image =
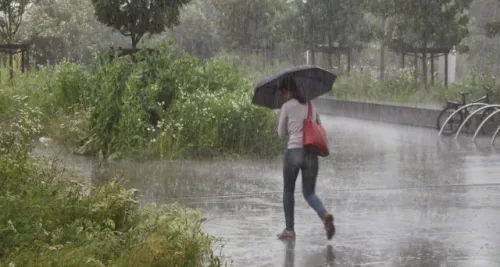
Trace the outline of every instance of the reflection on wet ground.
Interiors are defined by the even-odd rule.
[[[205,230],[224,239],[224,258],[234,266],[437,266],[500,266],[500,228],[495,224],[500,218],[500,154],[491,149],[486,140],[479,140],[477,147],[463,137],[456,141],[438,138],[435,130],[380,124],[371,122],[325,116],[324,123],[330,138],[332,155],[321,161],[317,192],[336,217],[337,235],[332,241],[326,241],[321,222],[303,199],[300,191],[296,191],[296,223],[297,239],[295,244],[284,244],[274,236],[284,228],[281,194],[282,187],[281,160],[256,162],[235,161],[231,162],[151,162],[140,164],[118,163],[111,167],[130,179],[130,186],[141,188],[143,201],[169,202],[178,200],[187,206],[201,209],[207,219]],[[74,162],[77,166],[88,163]]]

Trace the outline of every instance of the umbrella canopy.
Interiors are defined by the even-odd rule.
[[[284,101],[284,100],[279,88],[280,83],[286,78],[293,78],[295,81],[303,97],[309,101],[332,90],[333,84],[337,77],[335,74],[319,67],[308,65],[303,65],[284,70],[279,73],[265,78],[256,86],[253,98],[252,103],[261,106],[267,107],[273,109],[280,109]]]

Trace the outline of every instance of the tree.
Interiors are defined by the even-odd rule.
[[[44,0],[40,1],[35,1],[27,8],[23,23],[20,28],[19,33],[20,37],[31,41],[33,53],[32,54],[38,64],[56,63],[63,59],[75,60],[84,62],[92,58],[92,53],[116,43],[122,46],[127,44],[128,39],[97,21],[94,14],[94,9],[90,1],[74,0]]]
[[[305,1],[297,1],[305,26],[304,43],[313,50],[320,44],[330,48],[341,47],[352,49],[360,49],[373,38],[373,34],[370,30],[364,16],[364,0],[309,0]],[[329,54],[328,59],[329,68],[333,67],[331,56]],[[336,56],[340,59],[340,53]]]
[[[281,45],[279,50],[284,54],[281,56],[289,62],[294,62],[300,65],[303,61],[302,57],[297,57],[298,54],[302,54],[305,50],[309,50],[314,54],[313,44],[317,43],[313,39],[311,33],[314,31],[310,31],[311,25],[311,16],[309,16],[308,10],[305,10],[305,6],[303,0],[297,0],[293,1],[289,1],[286,6],[285,10],[280,15],[277,22],[283,36],[282,36],[280,41]],[[314,60],[314,56],[310,58]]]
[[[178,47],[199,58],[205,59],[215,56],[220,50],[220,45],[219,38],[216,32],[216,11],[210,0],[193,0],[190,4],[185,6],[181,12],[180,23],[178,26],[172,28],[168,36],[174,38],[175,42]]]
[[[162,33],[167,29],[179,24],[180,8],[191,0],[92,0],[96,16],[99,21],[108,26],[115,28],[124,36],[130,37],[132,44],[132,48],[136,48],[138,43],[145,34],[149,33],[150,35]]]
[[[375,29],[375,35],[376,39],[380,42],[380,80],[384,79],[385,69],[385,48],[387,44],[387,34],[386,29],[388,20],[389,20],[393,10],[394,10],[395,2],[392,0],[374,0],[365,2],[367,10],[380,19],[381,25],[380,29]]]
[[[467,75],[476,71],[480,73],[487,73],[491,74],[500,72],[500,65],[497,63],[500,62],[500,48],[498,45],[500,38],[495,32],[500,32],[500,27],[494,27],[495,24],[500,25],[499,21],[500,17],[498,13],[498,9],[500,4],[500,0],[475,0],[471,5],[469,12],[471,22],[469,25],[470,33],[468,37],[464,40],[464,44],[471,48],[470,49],[466,59],[460,58],[457,60],[464,60],[468,64],[459,63],[457,66],[461,72]]]
[[[285,25],[289,25],[289,29],[296,38],[294,38],[297,45],[302,49],[309,50],[311,53],[312,64],[315,65],[315,51],[318,41],[319,31],[317,27],[317,18],[321,16],[318,12],[322,8],[312,8],[315,6],[308,1],[296,0],[292,3],[295,7],[295,14],[288,14],[284,21]]]
[[[484,27],[487,37],[488,37],[492,38],[500,35],[500,20],[496,19],[495,20],[488,22],[484,25]]]
[[[29,0],[0,0],[0,37],[7,43],[12,43],[18,31],[22,21],[26,8],[29,4]]]
[[[427,84],[427,75],[428,69],[427,65],[428,55],[427,49],[432,48],[451,48],[460,44],[463,39],[468,35],[468,16],[466,12],[471,4],[472,0],[400,0],[394,5],[391,13],[394,26],[392,33],[392,49],[396,48],[402,45],[410,46],[423,49],[422,58],[424,84]]]
[[[211,0],[217,11],[217,24],[218,32],[222,39],[224,46],[230,50],[235,50],[241,52],[251,52],[272,51],[280,41],[283,33],[277,22],[285,7],[286,0],[260,0],[256,1],[240,0]]]

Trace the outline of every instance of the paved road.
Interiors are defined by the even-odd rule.
[[[235,266],[293,266],[300,267],[325,266],[329,261],[331,266],[465,266],[500,266],[500,226],[500,155],[487,149],[486,140],[477,148],[464,138],[458,142],[437,139],[435,131],[423,129],[379,124],[368,122],[328,117],[324,119],[333,147],[332,157],[322,161],[317,192],[336,217],[338,234],[331,242],[326,241],[322,227],[312,209],[307,206],[300,193],[296,193],[296,230],[298,236],[294,247],[276,240],[275,235],[284,228],[281,195],[281,162],[221,163],[203,166],[193,180],[204,180],[204,189],[190,189],[206,197],[183,200],[191,206],[201,208],[208,219],[205,226],[207,231],[225,239],[224,255]]]

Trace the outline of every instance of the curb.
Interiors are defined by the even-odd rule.
[[[382,122],[386,123],[437,129],[436,128],[436,120],[441,110],[429,108],[421,108],[398,105],[394,105],[375,103],[354,101],[333,99],[334,98],[318,98],[314,100],[315,104],[320,112],[330,115],[337,116]]]

